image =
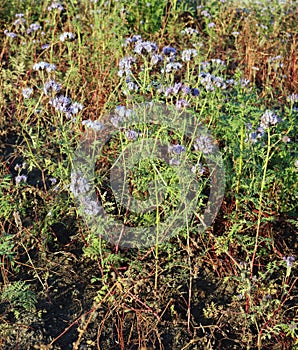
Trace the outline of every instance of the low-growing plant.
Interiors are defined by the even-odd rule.
[[[296,10],[293,1],[139,1],[135,2],[94,0],[33,2],[27,1],[5,1],[1,6],[0,101],[2,108],[0,126],[0,216],[1,320],[6,324],[26,323],[26,312],[30,312],[35,329],[42,333],[42,345],[33,337],[27,345],[25,336],[7,338],[8,327],[1,327],[0,344],[22,348],[84,346],[88,343],[97,348],[174,348],[277,348],[291,349],[297,345],[296,286],[296,229],[297,167],[296,124],[298,104],[296,54]],[[48,311],[41,316],[39,307]]]
[[[10,302],[11,310],[17,320],[20,316],[22,310],[34,312],[36,308],[36,304],[37,300],[35,294],[30,290],[30,286],[24,281],[17,281],[5,286],[3,292],[2,290],[1,299],[2,301],[6,301]]]

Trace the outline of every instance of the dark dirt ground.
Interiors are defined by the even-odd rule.
[[[0,348],[4,350],[51,349],[57,350],[76,349],[102,349],[106,350],[121,349],[119,338],[125,343],[124,349],[132,350],[141,349],[171,349],[175,350],[190,349],[194,350],[207,349],[246,349],[242,337],[245,326],[239,318],[239,303],[234,303],[235,285],[223,283],[211,266],[198,259],[196,274],[192,280],[192,297],[189,333],[188,328],[187,302],[189,295],[189,280],[185,280],[177,289],[160,288],[157,295],[152,288],[152,281],[140,275],[141,286],[139,292],[135,294],[146,303],[152,306],[151,310],[141,307],[139,302],[130,301],[123,291],[115,301],[118,307],[113,307],[113,302],[103,303],[99,306],[93,303],[101,284],[90,284],[90,277],[100,275],[97,262],[83,257],[80,244],[75,237],[69,237],[69,242],[59,242],[59,238],[49,249],[46,259],[40,260],[40,252],[32,251],[32,259],[38,270],[39,277],[47,284],[44,291],[33,270],[24,265],[13,279],[20,278],[29,282],[37,298],[36,312],[22,310],[18,319],[13,315],[8,303],[2,302],[0,306],[1,323]],[[203,312],[213,301],[216,306],[207,315]],[[146,339],[143,348],[139,346],[139,338]],[[154,314],[154,305],[160,316],[159,321]],[[292,349],[290,343],[284,349]],[[150,258],[145,263],[150,266]],[[252,334],[257,330],[250,329]],[[250,349],[257,349],[252,345]]]
[[[0,301],[0,349],[7,350],[65,350],[69,349],[80,350],[94,349],[113,350],[151,350],[171,349],[175,350],[234,349],[255,349],[257,330],[252,326],[245,323],[240,307],[245,308],[245,301],[235,300],[236,286],[235,282],[223,283],[223,277],[228,274],[233,275],[233,268],[230,260],[226,257],[210,256],[209,261],[205,258],[201,248],[193,247],[193,253],[190,258],[194,270],[191,281],[186,267],[189,257],[186,250],[180,255],[182,241],[173,239],[173,247],[178,247],[178,261],[173,260],[173,266],[163,271],[163,266],[167,265],[166,256],[160,256],[160,279],[157,290],[154,289],[154,260],[151,254],[137,255],[140,253],[125,251],[119,253],[127,259],[118,267],[111,267],[105,282],[101,279],[91,284],[91,277],[103,278],[98,262],[83,255],[83,243],[74,217],[69,217],[63,222],[53,223],[50,228],[50,240],[45,244],[33,242],[26,252],[18,247],[18,270],[13,270],[6,261],[2,260],[0,280],[1,287],[6,283],[5,276],[11,282],[20,280],[28,282],[37,299],[36,310],[27,311],[21,308],[17,319],[8,301]],[[294,229],[280,221],[272,224],[279,225],[281,236],[276,238],[276,248],[283,252],[289,247],[295,247],[296,234]],[[33,170],[28,176],[28,181],[32,186],[41,187],[40,175],[37,170]],[[213,229],[220,234],[224,226],[223,217],[219,215]],[[28,220],[23,222],[25,230],[30,228],[34,221],[34,213],[30,213]],[[274,339],[261,349],[282,349]],[[283,337],[284,349],[294,349],[290,337]],[[15,163],[21,161],[15,157],[8,167],[12,175],[16,175],[13,170]],[[103,290],[105,295],[100,302],[94,300],[99,290]],[[109,299],[104,286],[106,282],[112,292]],[[6,160],[12,151],[6,141]],[[295,305],[294,297],[287,305],[288,310]],[[12,135],[9,143],[15,145],[18,141]],[[137,261],[143,268],[139,271],[134,265]],[[189,307],[189,293],[191,289],[191,302]],[[29,264],[27,252],[32,260]],[[297,295],[297,291],[293,290],[293,295]],[[16,228],[15,235],[20,234]],[[295,317],[289,313],[289,318]]]

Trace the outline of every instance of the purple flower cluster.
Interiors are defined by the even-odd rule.
[[[74,103],[71,103],[66,113],[66,115],[68,118],[72,118],[73,116],[77,114],[81,111],[83,110],[84,106],[83,104],[76,102],[72,102]]]
[[[240,81],[240,86],[243,88],[247,86],[250,82],[250,80],[249,79],[241,78]]]
[[[75,173],[71,173],[71,180],[70,189],[76,198],[77,197],[80,195],[85,194],[90,191],[90,185],[88,181],[84,178],[81,172],[77,172]]]
[[[201,11],[202,16],[204,16],[206,18],[211,18],[211,17],[210,13],[206,10],[202,10],[204,11]]]
[[[98,204],[96,201],[91,199],[87,196],[88,197],[83,197],[84,200],[83,201],[84,214],[86,215],[93,216],[97,215],[100,211]]]
[[[187,62],[189,62],[190,61],[192,57],[196,57],[198,53],[197,50],[193,49],[182,50],[182,56],[181,54],[182,61]]]
[[[24,88],[22,91],[23,96],[25,99],[29,99],[31,96],[33,92],[33,89],[31,88]]]
[[[191,35],[198,34],[199,32],[199,31],[190,27],[188,27],[186,28],[181,31],[181,34]]]
[[[69,118],[71,118],[82,110],[84,107],[81,103],[75,102],[72,103],[72,100],[66,96],[62,95],[60,95],[53,98],[51,98],[49,102],[57,112],[65,113],[65,115]]]
[[[56,93],[60,91],[61,87],[61,85],[54,80],[50,80],[46,82],[45,82],[43,90],[44,90],[45,95],[49,96],[50,92]]]
[[[286,263],[288,268],[289,267],[292,267],[295,261],[295,257],[293,256],[289,256],[287,257],[283,257],[283,259]]]
[[[210,61],[200,62],[200,66],[201,72],[199,75],[199,79],[200,83],[204,86],[206,91],[213,91],[217,88],[224,90],[232,86],[241,85],[239,86],[243,87],[247,86],[250,81],[246,79],[241,79],[238,82],[233,79],[224,79],[223,77],[213,74],[213,71],[217,71],[221,69],[227,65],[223,60],[219,59],[211,59]]]
[[[158,50],[158,46],[154,43],[149,41],[144,41],[140,40],[136,42],[134,50],[136,53],[140,55],[143,54],[144,50],[147,53],[153,53],[157,51]]]
[[[176,105],[175,103],[177,109],[180,110],[189,106],[189,102],[184,99],[180,99],[176,101]]]
[[[27,182],[27,176],[23,175],[19,175],[15,177],[15,181],[17,185],[18,184],[21,182]]]
[[[140,35],[133,35],[133,37],[132,38],[128,38],[125,40],[125,44],[122,46],[127,46],[128,44],[137,42],[138,41],[142,40],[142,36]]]
[[[177,52],[178,51],[174,48],[169,46],[167,46],[163,48],[162,52],[165,57],[166,57],[166,61],[169,62],[173,62],[175,59]]]
[[[75,34],[70,32],[63,32],[60,36],[59,38],[61,42],[63,42],[67,40],[74,40],[75,38]]]
[[[126,87],[127,89],[122,92],[126,95],[127,95],[131,94],[129,93],[135,91],[136,93],[139,89],[139,87],[135,82],[131,81],[130,77],[127,77],[126,82]]]
[[[260,130],[254,131],[256,132],[251,132],[249,135],[249,141],[253,144],[254,144],[263,136],[264,132],[261,128]]]
[[[268,110],[267,109],[261,117],[261,120],[260,127],[264,129],[270,128],[269,127],[277,124],[280,120],[276,114],[272,111]]]
[[[48,102],[54,107],[54,109],[58,112],[66,113],[67,112],[69,107],[71,103],[71,99],[65,96],[61,95],[58,96],[53,98]]]
[[[154,65],[158,64],[158,62],[163,62],[163,58],[164,59],[162,55],[158,54],[153,54],[151,58],[151,64]]]
[[[104,128],[103,124],[99,121],[97,120],[93,121],[89,119],[87,120],[82,121],[82,125],[87,126],[85,127],[90,128],[94,130],[95,131],[99,131],[103,129],[104,129]]]
[[[137,131],[133,130],[127,130],[126,132],[126,136],[129,141],[133,141],[137,140],[138,136],[139,138],[139,133]]]
[[[16,38],[17,36],[17,34],[13,32],[9,32],[8,30],[4,30],[4,34],[8,37],[12,38]]]
[[[55,64],[51,64],[43,61],[36,63],[33,65],[33,70],[46,70],[48,72],[54,71],[56,70],[56,66]]]
[[[259,127],[255,130],[257,131],[253,131],[248,134],[248,138],[244,141],[247,142],[249,141],[251,144],[255,144],[256,143],[263,137],[264,133],[264,129],[261,127]],[[252,126],[249,122],[249,124],[247,124],[247,128],[250,132],[252,130]]]
[[[122,77],[125,73],[126,77],[128,77],[132,74],[131,67],[132,69],[132,64],[136,62],[136,58],[132,56],[128,56],[123,58],[122,58],[119,63],[119,67],[118,76]]]
[[[182,89],[183,88],[186,88],[186,86],[184,87],[184,85],[183,84],[179,82],[180,83],[176,83],[172,86],[167,87],[164,92],[164,94],[167,98],[170,95],[177,95]]]
[[[125,120],[133,115],[133,111],[124,106],[117,106],[115,109],[115,115],[112,115],[110,119],[111,122],[114,127],[119,128],[121,125]]]
[[[15,17],[18,18],[14,21],[13,25],[14,23],[14,26],[18,26],[23,24],[27,21],[23,18],[24,16],[24,14],[20,13],[21,14],[16,14]]]
[[[215,145],[213,140],[207,135],[200,135],[199,137],[194,140],[194,148],[196,151],[200,151],[205,154],[210,154],[213,152]]]
[[[166,74],[173,75],[184,67],[183,62],[189,62],[198,55],[197,49],[188,49],[181,51],[181,63],[176,59],[178,54],[177,49],[171,46],[166,46],[162,48],[161,53],[158,52],[158,47],[155,43],[148,41],[143,41],[141,35],[135,35],[130,38],[126,39],[124,46],[130,44],[134,44],[134,52],[143,57],[148,54],[152,66],[148,69],[149,74],[158,72],[152,67],[160,62],[164,63],[160,70],[161,74]],[[225,69],[226,65],[225,61],[218,58],[213,58],[208,62],[200,62],[200,72],[198,76],[198,82],[206,91],[225,90],[232,86],[238,86],[245,87],[249,84],[249,80],[243,79],[236,81],[233,79],[226,79],[213,72],[220,72]],[[163,93],[165,98],[173,96],[176,97],[174,101],[178,109],[186,108],[190,102],[182,98],[186,95],[198,96],[200,92],[198,88],[192,88],[181,83],[177,82],[169,86],[163,86],[157,81],[151,81],[147,86],[147,90],[152,91],[152,87],[159,93]],[[132,77],[134,71],[138,66],[143,72],[146,67],[140,63],[138,57],[131,55],[120,59],[118,75],[126,78],[126,86],[124,86],[122,92],[127,95],[134,91],[139,91],[139,86]],[[186,28],[184,33],[196,33],[196,31],[190,28]],[[192,45],[197,48],[199,45]],[[183,95],[178,96],[181,92]],[[117,120],[115,123],[118,124]]]
[[[272,126],[276,125],[279,121],[280,123],[280,119],[273,111],[267,110],[266,110],[261,117],[260,126],[254,131],[250,132],[247,139],[246,138],[246,142],[248,141],[252,143],[253,144],[257,143],[263,137],[265,133],[265,130]],[[291,142],[290,138],[285,135],[283,138],[283,142]],[[253,125],[249,124],[247,126],[248,130],[252,131],[252,126]]]
[[[298,102],[298,94],[292,93],[294,94],[289,95],[287,98],[288,101],[294,103],[294,102]]]
[[[172,165],[176,166],[180,165],[180,161],[179,156],[186,151],[185,147],[179,144],[171,144],[168,148],[168,153],[174,155],[174,158],[172,158],[169,160],[169,164]]]
[[[50,44],[43,44],[41,47],[43,50],[48,49],[50,46]]]
[[[205,168],[201,165],[203,164],[199,163],[195,165],[191,168],[192,173],[194,173],[196,175],[203,175],[205,172]]]
[[[199,74],[200,79],[200,83],[204,86],[207,91],[212,91],[216,89],[214,88],[226,89],[227,87],[227,85],[225,81],[222,77],[215,76],[209,73],[207,73],[203,72]]]
[[[55,2],[52,2],[52,4],[48,6],[48,11],[56,10],[61,11],[65,10],[64,9],[64,8],[60,2],[57,1],[53,1]]]
[[[173,71],[177,71],[182,68],[182,64],[178,62],[171,62],[166,65],[166,73],[171,73]],[[164,73],[164,69],[163,68],[161,72]]]
[[[88,180],[84,178],[82,172],[78,171],[79,172],[72,172],[71,175],[71,182],[69,187],[74,196],[79,199],[85,215],[88,215],[93,216],[98,214],[100,210],[97,202],[94,200],[92,198],[88,193],[89,192],[91,188]]]
[[[213,28],[217,25],[213,22],[211,22],[207,25],[208,27],[209,28]]]
[[[172,144],[168,147],[168,151],[170,154],[170,152],[175,154],[178,155],[182,153],[183,152],[185,152],[185,147],[179,144]]]
[[[138,91],[138,85],[135,83],[130,81],[130,82],[127,83],[127,86],[128,90],[132,91],[133,90]]]
[[[172,85],[165,87],[159,86],[158,91],[159,93],[163,93],[165,97],[168,97],[172,95],[176,96],[181,92],[184,94],[182,95],[187,95],[191,94],[194,96],[198,96],[199,94],[199,90],[196,88],[191,88],[186,85],[183,84],[179,82]]]
[[[27,34],[32,34],[30,33],[35,32],[41,29],[41,27],[39,23],[32,23],[27,30]]]

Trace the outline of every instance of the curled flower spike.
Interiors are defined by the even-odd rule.
[[[170,145],[168,148],[168,152],[171,152],[178,155],[182,153],[183,152],[185,152],[185,147],[179,144],[175,144],[177,145]]]
[[[283,257],[283,259],[286,263],[288,268],[289,267],[292,267],[295,261],[295,257],[293,256],[289,256],[287,257]]]
[[[56,111],[63,112],[67,112],[70,104],[71,103],[71,99],[65,96],[61,95],[58,96],[53,98],[48,102],[54,107],[54,108]]]
[[[188,61],[190,61],[192,57],[196,57],[198,53],[197,50],[193,49],[190,49],[182,51],[182,57],[181,55],[182,61],[190,62]]]
[[[65,10],[64,9],[64,8],[61,4],[60,2],[55,1],[53,2],[52,3],[52,4],[48,6],[48,11],[56,10],[61,11]]]
[[[196,139],[194,141],[194,146],[195,150],[198,150],[205,154],[209,154],[213,152],[214,148],[214,144],[213,142],[208,135],[201,135]]]
[[[199,32],[199,31],[190,27],[188,27],[181,31],[181,34],[185,34],[189,35],[198,34]]]
[[[138,41],[142,40],[142,36],[140,35],[133,35],[133,36],[134,37],[128,38],[125,40],[125,44],[122,46],[127,46],[127,44],[134,43]]]
[[[54,80],[48,80],[50,81],[45,82],[43,90],[44,90],[45,95],[49,95],[50,91],[56,92],[55,93],[60,91],[61,87],[61,85]]]
[[[29,33],[37,31],[40,29],[41,29],[41,27],[39,23],[32,23],[28,29],[27,32],[27,34],[31,34]]]
[[[135,49],[134,50],[136,53],[141,55],[145,50],[146,53],[150,53],[155,52],[158,50],[158,46],[154,43],[149,41],[137,41],[135,45]]]
[[[176,49],[172,47],[167,46],[169,47],[164,47],[163,50],[163,54],[166,55],[172,55],[172,56],[176,55]]]
[[[189,106],[189,103],[184,99],[179,99],[181,100],[177,100],[176,103],[176,108],[179,110],[185,108]]]
[[[71,40],[75,39],[75,34],[74,34],[70,32],[65,32],[61,34],[59,38],[61,42],[63,42],[67,40]]]
[[[90,192],[90,185],[88,181],[84,178],[82,173],[80,172],[76,172],[78,173],[72,173],[71,176],[71,180],[70,189],[72,193],[76,196],[80,195],[81,194],[86,194],[89,190]]]
[[[14,21],[13,25],[14,23],[14,26],[18,26],[23,24],[27,21],[23,18],[18,18]]]
[[[17,185],[18,184],[21,182],[27,182],[27,176],[23,175],[19,175],[15,177],[15,181]]]
[[[298,102],[298,94],[292,93],[294,94],[292,94],[287,97],[287,101],[294,103],[294,102]]]
[[[268,110],[266,110],[264,114],[261,117],[261,122],[260,124],[261,128],[266,129],[270,126],[276,125],[280,120],[276,114],[272,111]]]
[[[16,38],[17,36],[17,34],[12,32],[8,32],[8,30],[4,30],[4,34],[9,37],[12,38]]]
[[[89,119],[87,120],[82,121],[82,125],[86,125],[85,126],[92,129],[96,131],[100,131],[100,130],[104,129],[104,128],[103,124],[99,121],[97,120],[93,121]]]
[[[41,61],[42,62],[35,63],[33,66],[33,70],[46,70],[48,72],[54,71],[56,70],[56,66],[55,64],[51,64],[47,62]]]
[[[33,89],[31,88],[24,88],[22,91],[23,96],[25,99],[29,99],[31,96],[33,92]]]
[[[139,138],[139,133],[137,131],[133,130],[129,130],[127,131],[126,132],[126,136],[129,141],[133,141],[137,140],[138,136]]]
[[[84,106],[83,104],[76,102],[72,102],[68,107],[66,113],[66,117],[70,119],[71,118],[75,115],[79,113],[79,112],[83,110]]]
[[[154,54],[153,54],[151,58],[151,63],[152,65],[156,65],[158,62],[162,62],[163,61],[163,57],[162,55]]]
[[[171,73],[172,71],[176,71],[182,68],[182,64],[177,62],[178,63],[173,63],[171,62],[167,64],[166,67],[166,73]]]
[[[132,56],[128,56],[123,58],[122,58],[119,63],[119,67],[118,76],[122,77],[125,74],[128,78],[132,72],[131,73],[131,68],[133,63],[136,62],[136,58]]]

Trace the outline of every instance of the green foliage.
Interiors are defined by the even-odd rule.
[[[1,259],[8,259],[12,266],[14,265],[14,260],[16,253],[14,252],[14,248],[15,244],[13,235],[7,235],[4,233],[2,233],[0,237],[0,254],[1,260],[0,265],[1,265],[3,260]]]
[[[3,292],[2,290],[1,299],[3,301],[8,301],[10,304],[13,312],[16,318],[18,319],[20,315],[22,309],[28,311],[35,311],[35,306],[37,301],[36,297],[32,291],[31,292],[30,287],[25,281],[17,281],[5,286]]]
[[[151,1],[142,0],[137,2],[131,2],[128,7],[128,8],[123,11],[127,12],[127,16],[128,26],[134,28],[136,32],[155,33],[161,28],[163,17],[164,16],[167,3],[166,1],[159,1],[155,0]]]
[[[3,176],[0,181],[1,181],[0,186],[0,216],[3,220],[7,220],[11,216],[13,211],[16,206],[15,202],[11,200],[10,196],[8,196],[9,191],[11,187],[11,176],[7,175],[8,176]]]

